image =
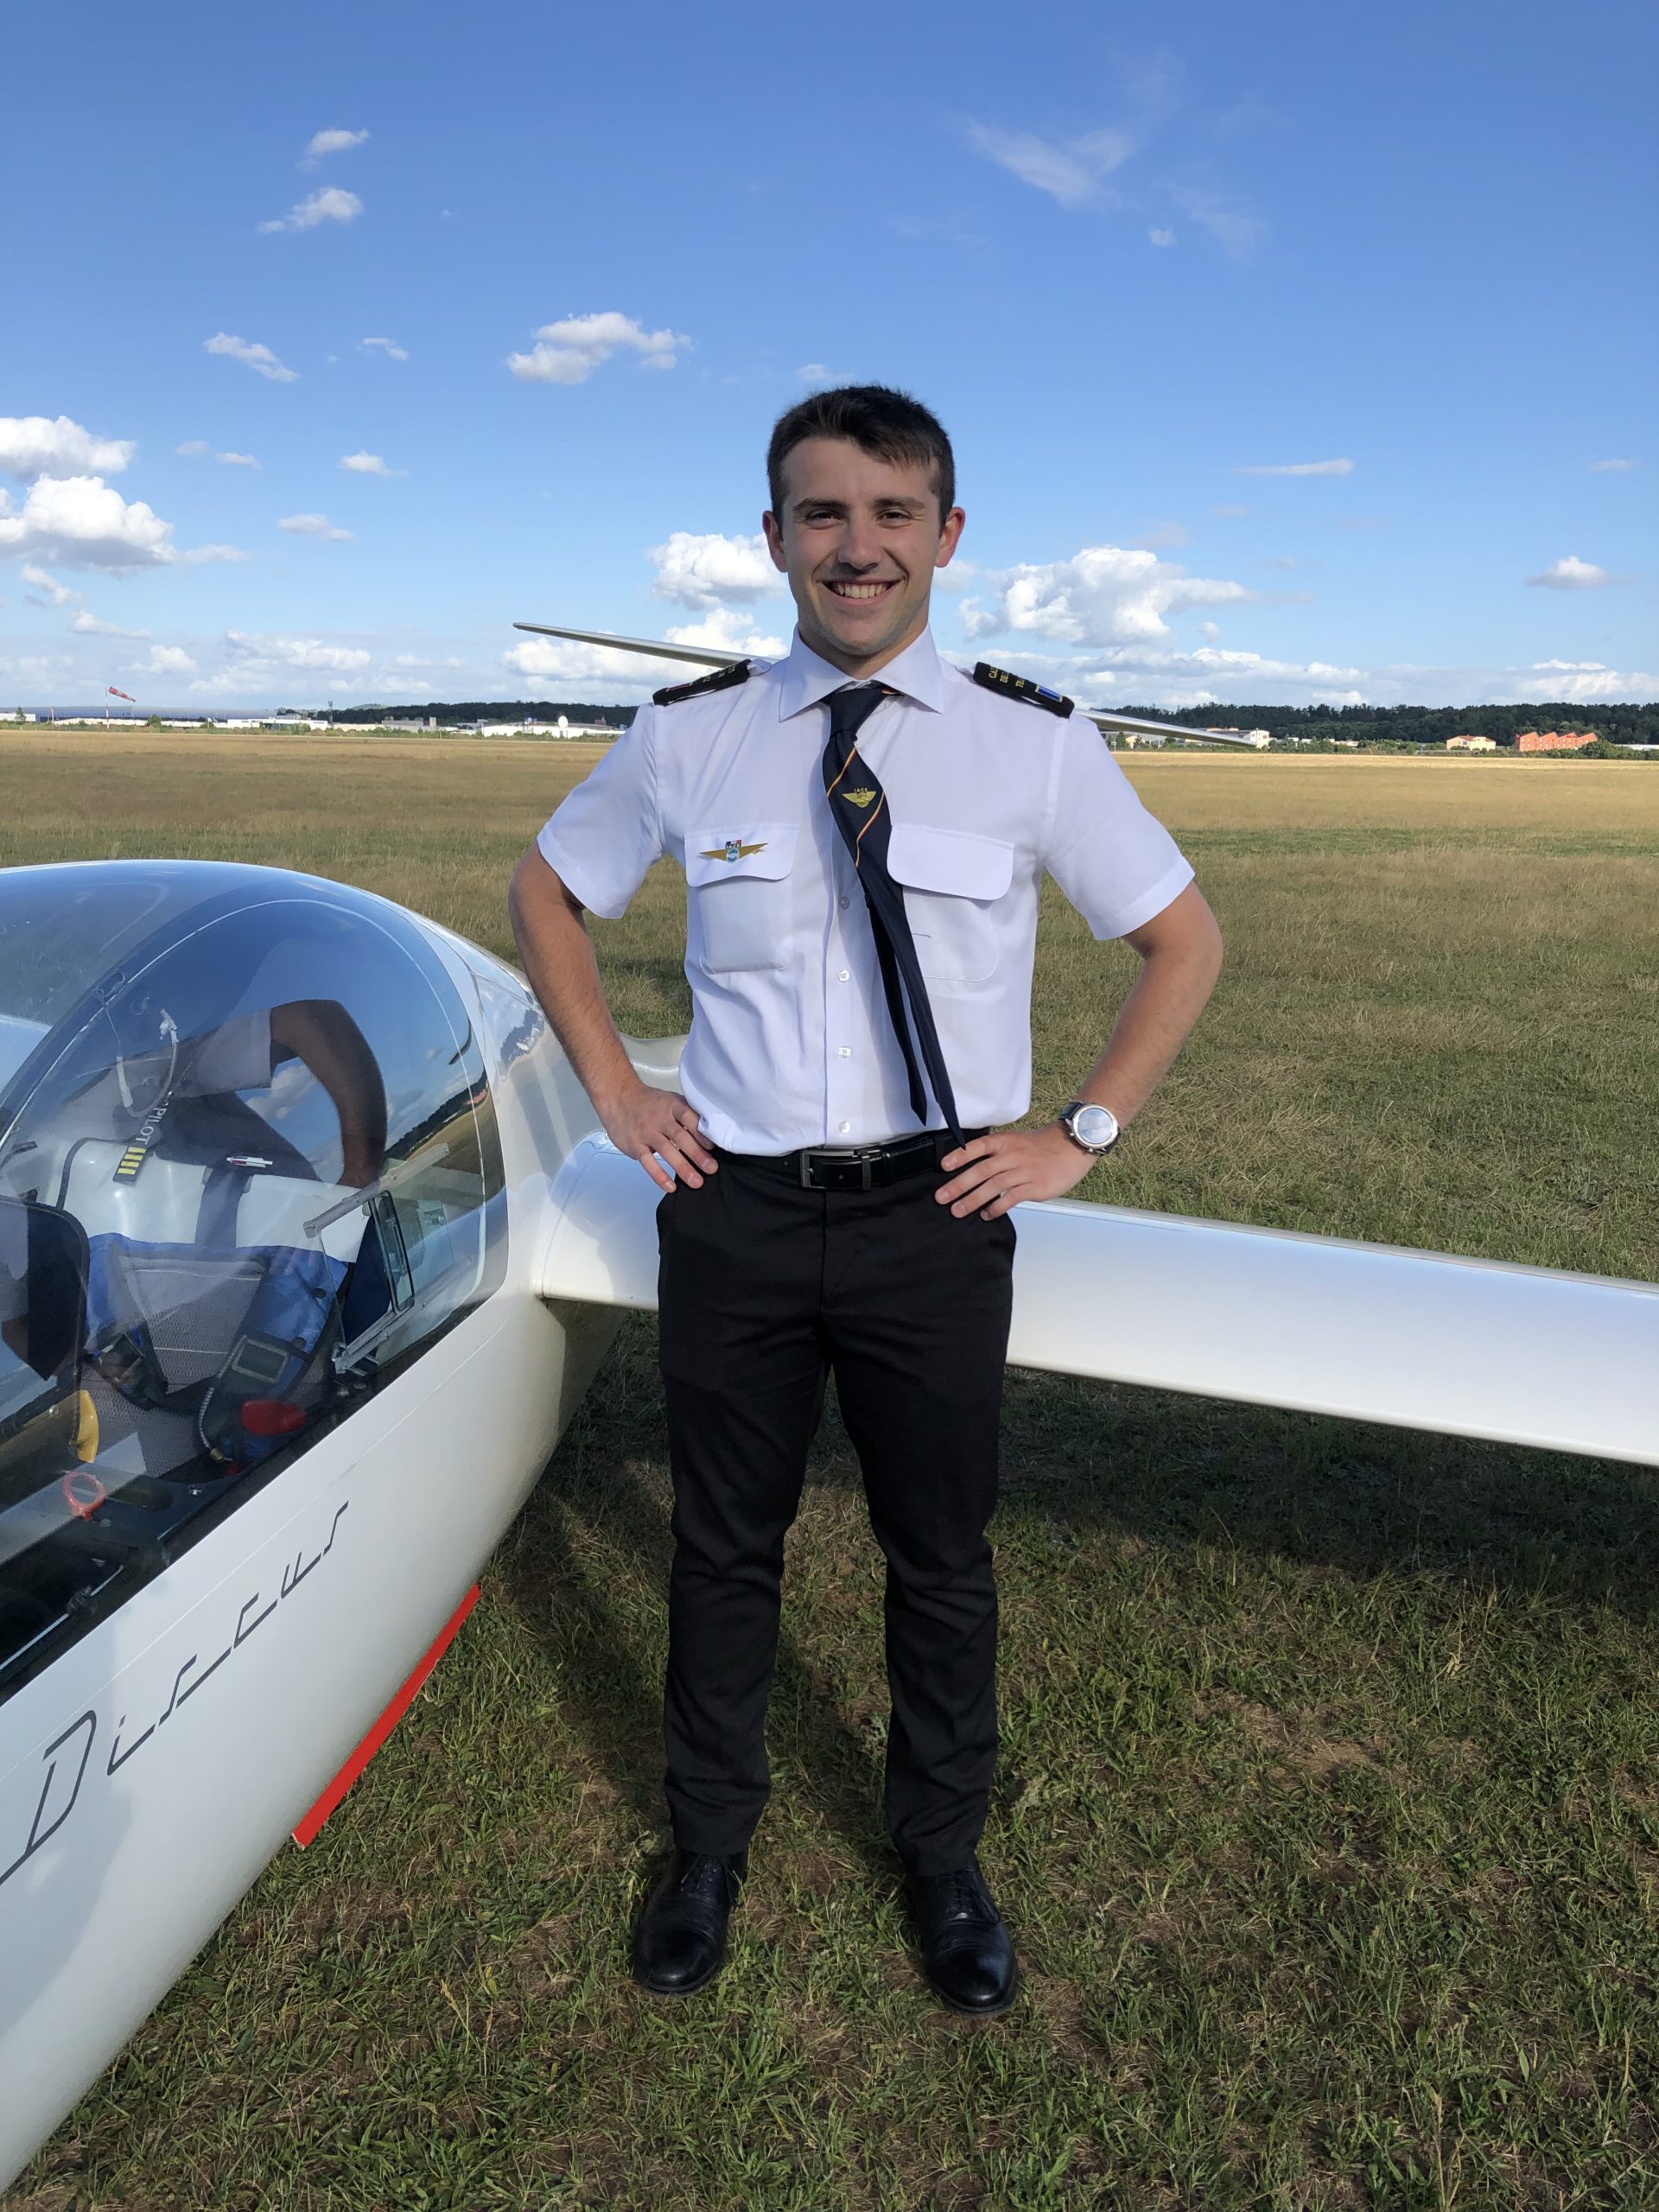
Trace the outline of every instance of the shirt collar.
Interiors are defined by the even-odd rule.
[[[787,719],[823,701],[834,691],[860,680],[831,665],[803,643],[798,628],[786,658],[779,664],[779,720]],[[937,712],[943,709],[944,687],[942,668],[929,627],[876,673],[874,679],[904,695],[907,700]]]

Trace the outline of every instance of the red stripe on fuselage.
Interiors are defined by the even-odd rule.
[[[480,1597],[480,1586],[474,1584],[388,1706],[331,1782],[292,1831],[295,1842],[302,1848],[312,1842],[409,1707]]]

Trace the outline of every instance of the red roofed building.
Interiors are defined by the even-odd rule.
[[[1593,732],[1577,733],[1529,731],[1519,733],[1515,742],[1519,753],[1551,753],[1578,751],[1597,741],[1597,734]]]

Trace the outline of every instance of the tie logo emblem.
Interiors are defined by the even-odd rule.
[[[876,796],[875,791],[870,787],[860,786],[847,790],[840,795],[849,803],[861,808],[868,806]]]
[[[722,848],[703,849],[700,856],[724,861],[731,864],[748,857],[766,849],[766,840],[744,844],[734,836]]]

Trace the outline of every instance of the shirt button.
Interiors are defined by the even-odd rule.
[[[849,905],[849,899],[845,894],[839,898],[838,903],[840,909],[846,910]]]
[[[838,979],[843,982],[849,981],[849,970],[843,969],[839,971]]]
[[[843,1058],[851,1057],[851,1047],[840,1047],[839,1052],[839,1056]]]
[[[838,1125],[840,1133],[846,1134],[850,1132],[851,1124],[849,1121],[843,1121]]]

